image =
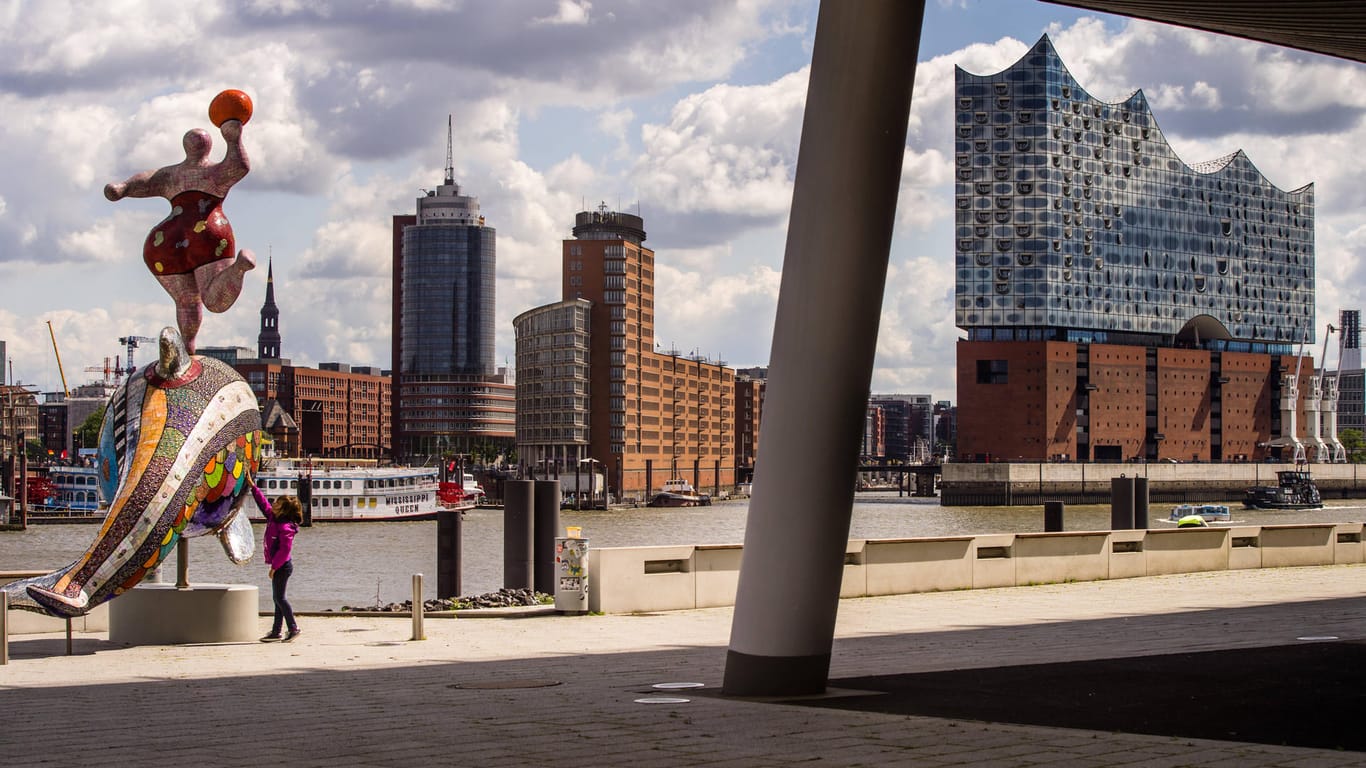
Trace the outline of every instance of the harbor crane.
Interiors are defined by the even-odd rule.
[[[153,338],[142,336],[131,336],[121,337],[117,340],[122,344],[126,344],[126,362],[127,364],[126,373],[130,375],[136,371],[136,367],[134,363],[134,350],[143,342],[151,342],[155,343],[157,340]]]
[[[1323,348],[1320,360],[1320,372],[1323,382],[1320,409],[1323,421],[1323,434],[1325,445],[1325,455],[1318,460],[1336,463],[1346,463],[1345,449],[1338,437],[1337,408],[1340,394],[1340,375],[1342,352],[1345,340],[1341,329],[1329,324],[1324,339]],[[1330,375],[1327,364],[1328,337],[1338,331],[1338,358]]]

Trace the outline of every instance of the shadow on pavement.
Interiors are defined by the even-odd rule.
[[[1307,642],[1300,644],[1139,657],[832,679],[831,687],[878,692],[882,695],[801,701],[806,706],[896,714],[1330,749],[1366,751],[1366,642]]]

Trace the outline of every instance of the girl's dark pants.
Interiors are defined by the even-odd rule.
[[[292,632],[297,630],[297,625],[292,608],[286,597],[286,590],[288,581],[293,571],[292,559],[275,570],[272,580],[272,594],[274,605],[274,618],[271,633],[277,635],[281,632],[282,621],[288,628]]]

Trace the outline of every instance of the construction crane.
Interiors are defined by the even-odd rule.
[[[153,338],[142,336],[131,336],[121,337],[117,340],[126,346],[126,362],[127,364],[126,373],[130,375],[136,371],[136,367],[134,363],[134,350],[138,347],[141,342],[156,342],[157,340]]]
[[[111,366],[111,359],[105,356],[103,367],[97,366],[89,366],[84,369],[87,372],[103,373],[103,384],[107,386],[111,383],[111,374],[113,378],[113,383],[117,383],[121,378],[124,372],[116,363]]]
[[[69,397],[69,390],[66,381],[55,336],[55,332],[52,325],[51,321],[46,321],[48,326],[56,359],[63,388],[64,397]]]

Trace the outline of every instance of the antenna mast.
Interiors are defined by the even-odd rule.
[[[450,185],[454,185],[453,153],[452,134],[453,136],[452,121],[452,116],[448,113],[448,133],[447,152],[445,168],[445,184]]]

